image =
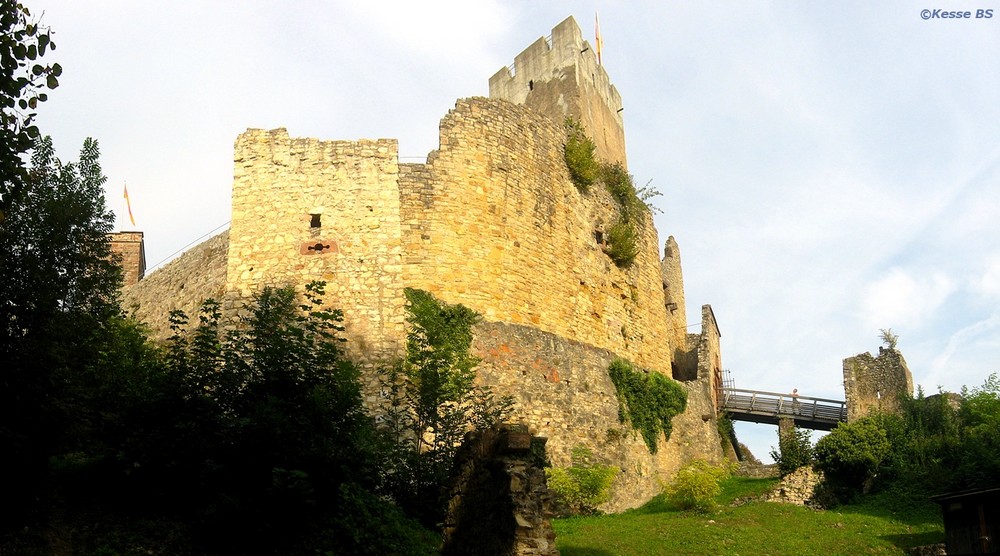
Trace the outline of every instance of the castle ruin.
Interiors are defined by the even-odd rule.
[[[879,347],[878,357],[866,352],[844,359],[843,364],[844,387],[848,422],[875,413],[897,413],[902,410],[901,396],[912,397],[914,390],[912,375],[900,351],[894,348]]]
[[[420,288],[448,303],[461,303],[483,315],[474,331],[479,383],[515,397],[517,418],[527,423],[533,434],[545,437],[553,465],[569,465],[571,448],[582,444],[622,471],[607,510],[615,511],[637,506],[659,493],[662,484],[683,464],[697,457],[718,463],[723,457],[716,421],[721,368],[720,332],[710,306],[702,306],[701,333],[688,334],[679,247],[671,236],[662,251],[650,213],[637,225],[638,254],[633,265],[619,269],[604,251],[599,235],[619,217],[617,203],[600,187],[583,194],[571,182],[563,155],[566,116],[579,120],[596,142],[598,157],[626,163],[621,98],[572,17],[553,29],[551,38],[536,41],[490,79],[490,98],[462,98],[440,122],[440,146],[422,163],[400,163],[395,139],[332,141],[292,137],[283,129],[245,131],[235,142],[231,227],[129,287],[125,302],[163,338],[168,334],[168,312],[179,308],[193,316],[204,298],[216,298],[229,316],[261,287],[293,285],[300,289],[312,279],[327,282],[327,302],[343,311],[347,354],[362,366],[367,404],[378,406],[380,369],[403,354],[406,336],[404,287]],[[616,393],[606,369],[616,357],[680,380],[688,393],[688,410],[675,418],[673,436],[652,455],[638,434],[621,434]]]

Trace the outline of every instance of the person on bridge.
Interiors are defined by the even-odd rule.
[[[798,392],[797,388],[793,388],[791,395],[792,401],[792,408],[793,414],[799,414],[800,410],[799,402],[798,397]]]

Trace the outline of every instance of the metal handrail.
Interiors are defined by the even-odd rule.
[[[844,404],[845,400],[838,400],[812,397],[808,396],[793,396],[790,394],[753,390],[733,388],[724,388],[724,392],[734,392],[750,394],[758,394],[768,396],[791,398],[797,397],[800,400],[805,400],[825,402],[836,404]]]
[[[847,420],[846,401],[804,396],[793,396],[789,394],[731,388],[723,388],[723,409],[760,415],[786,416],[794,418],[810,419],[817,422],[831,422]]]

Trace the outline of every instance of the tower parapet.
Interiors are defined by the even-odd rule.
[[[568,116],[580,121],[597,146],[597,155],[606,160],[626,164],[625,143],[621,97],[604,68],[597,61],[596,53],[582,36],[581,30],[573,17],[569,17],[552,29],[551,37],[538,39],[516,57],[513,65],[501,69],[489,79],[490,97],[525,105],[550,117],[561,123]]]
[[[143,232],[139,231],[124,231],[107,234],[108,236],[112,251],[120,257],[120,261],[123,271],[123,284],[127,287],[135,284],[144,278],[146,266],[144,247]]]

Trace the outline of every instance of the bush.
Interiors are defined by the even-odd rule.
[[[713,510],[716,504],[715,499],[721,492],[720,482],[732,475],[728,466],[714,466],[703,460],[695,460],[680,469],[674,479],[665,490],[666,496],[681,509],[707,512]]]
[[[645,205],[639,198],[635,187],[633,178],[619,161],[612,163],[604,163],[600,165],[600,177],[607,190],[615,200],[622,212],[622,220],[632,223],[638,216]]]
[[[615,359],[609,367],[609,375],[615,387],[619,402],[619,418],[622,423],[629,423],[634,430],[640,431],[651,453],[656,453],[661,433],[668,441],[672,430],[672,417],[684,411],[687,399],[686,391],[676,382],[659,373],[638,371],[627,360]]]
[[[340,486],[340,511],[332,526],[323,532],[323,536],[312,544],[330,548],[332,553],[367,555],[395,554],[404,555],[437,555],[440,537],[406,516],[400,509],[353,483],[346,483]]]
[[[822,471],[828,480],[844,485],[863,485],[863,490],[867,490],[882,465],[890,454],[892,447],[885,430],[879,426],[877,417],[866,417],[850,423],[841,423],[829,434],[818,441],[815,448],[816,466]]]
[[[607,245],[605,251],[615,264],[621,268],[627,267],[633,263],[638,254],[638,250],[635,227],[632,223],[624,220],[619,220],[608,229],[607,236]]]
[[[811,464],[813,460],[813,450],[810,431],[794,427],[783,435],[779,433],[779,447],[777,451],[772,448],[770,454],[776,463],[782,476],[788,475],[800,467]]]
[[[559,499],[564,502],[573,513],[584,514],[598,513],[597,508],[609,499],[613,482],[619,471],[618,467],[596,463],[591,450],[583,446],[578,446],[572,449],[572,466],[567,468],[549,468],[545,469],[549,489],[554,492]]]
[[[585,192],[589,190],[589,186],[596,181],[600,173],[600,166],[595,156],[596,144],[585,134],[581,123],[571,118],[566,118],[565,123],[567,139],[564,149],[564,156],[571,179],[580,191]]]

